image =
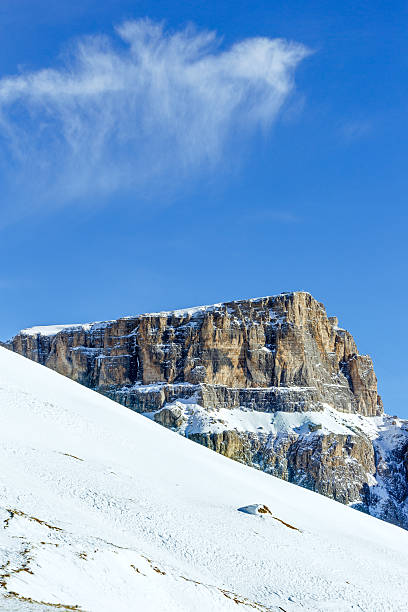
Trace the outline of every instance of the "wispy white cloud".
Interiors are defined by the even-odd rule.
[[[32,203],[36,199],[60,202],[81,198],[102,196],[123,190],[148,188],[162,181],[177,182],[204,167],[215,167],[234,143],[238,144],[255,130],[269,128],[294,87],[294,69],[309,52],[303,45],[279,39],[249,38],[224,49],[214,33],[189,28],[176,32],[167,32],[161,24],[144,20],[127,22],[116,28],[115,37],[92,36],[77,40],[59,67],[0,78],[0,150],[3,173],[17,186],[23,180],[27,190],[32,189]]]

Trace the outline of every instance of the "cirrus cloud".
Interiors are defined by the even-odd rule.
[[[57,67],[0,78],[0,148],[2,173],[17,192],[23,183],[26,193],[31,189],[32,200],[64,203],[79,198],[104,196],[123,190],[147,189],[161,181],[177,182],[203,168],[214,168],[232,148],[231,144],[245,141],[257,129],[267,130],[275,120],[282,106],[294,88],[294,73],[298,64],[309,52],[305,46],[281,39],[249,38],[224,49],[215,33],[190,28],[168,33],[163,25],[147,20],[125,22],[115,29],[115,37],[91,36],[77,40]]]

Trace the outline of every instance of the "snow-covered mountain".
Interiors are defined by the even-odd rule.
[[[408,532],[354,510],[334,501],[221,456],[32,361],[0,347],[1,478],[0,507],[2,526],[0,541],[0,609],[19,612],[27,610],[156,611],[284,610],[404,612],[408,609]],[[266,505],[271,513],[248,513],[238,509],[255,504]]]
[[[101,393],[175,431],[220,453],[408,529],[408,422],[384,415],[372,361],[368,355],[360,355],[351,333],[339,326],[337,317],[328,317],[323,305],[306,292],[291,292],[277,295],[158,313],[150,313],[90,324],[41,326],[23,330],[6,345],[11,349]]]

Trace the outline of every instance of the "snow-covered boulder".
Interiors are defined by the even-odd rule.
[[[268,507],[266,505],[262,504],[253,504],[251,505],[245,506],[237,509],[240,510],[238,511],[248,514],[257,515],[272,514]]]

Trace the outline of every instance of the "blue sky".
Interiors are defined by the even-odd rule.
[[[80,322],[300,289],[310,291],[355,336],[360,352],[372,355],[387,412],[408,416],[405,388],[406,380],[407,225],[406,196],[407,191],[408,5],[402,2],[305,2],[207,1],[153,2],[121,0],[55,2],[51,0],[3,0],[0,5],[0,178],[2,189],[0,224],[0,338],[7,338],[21,328],[37,324]]]

